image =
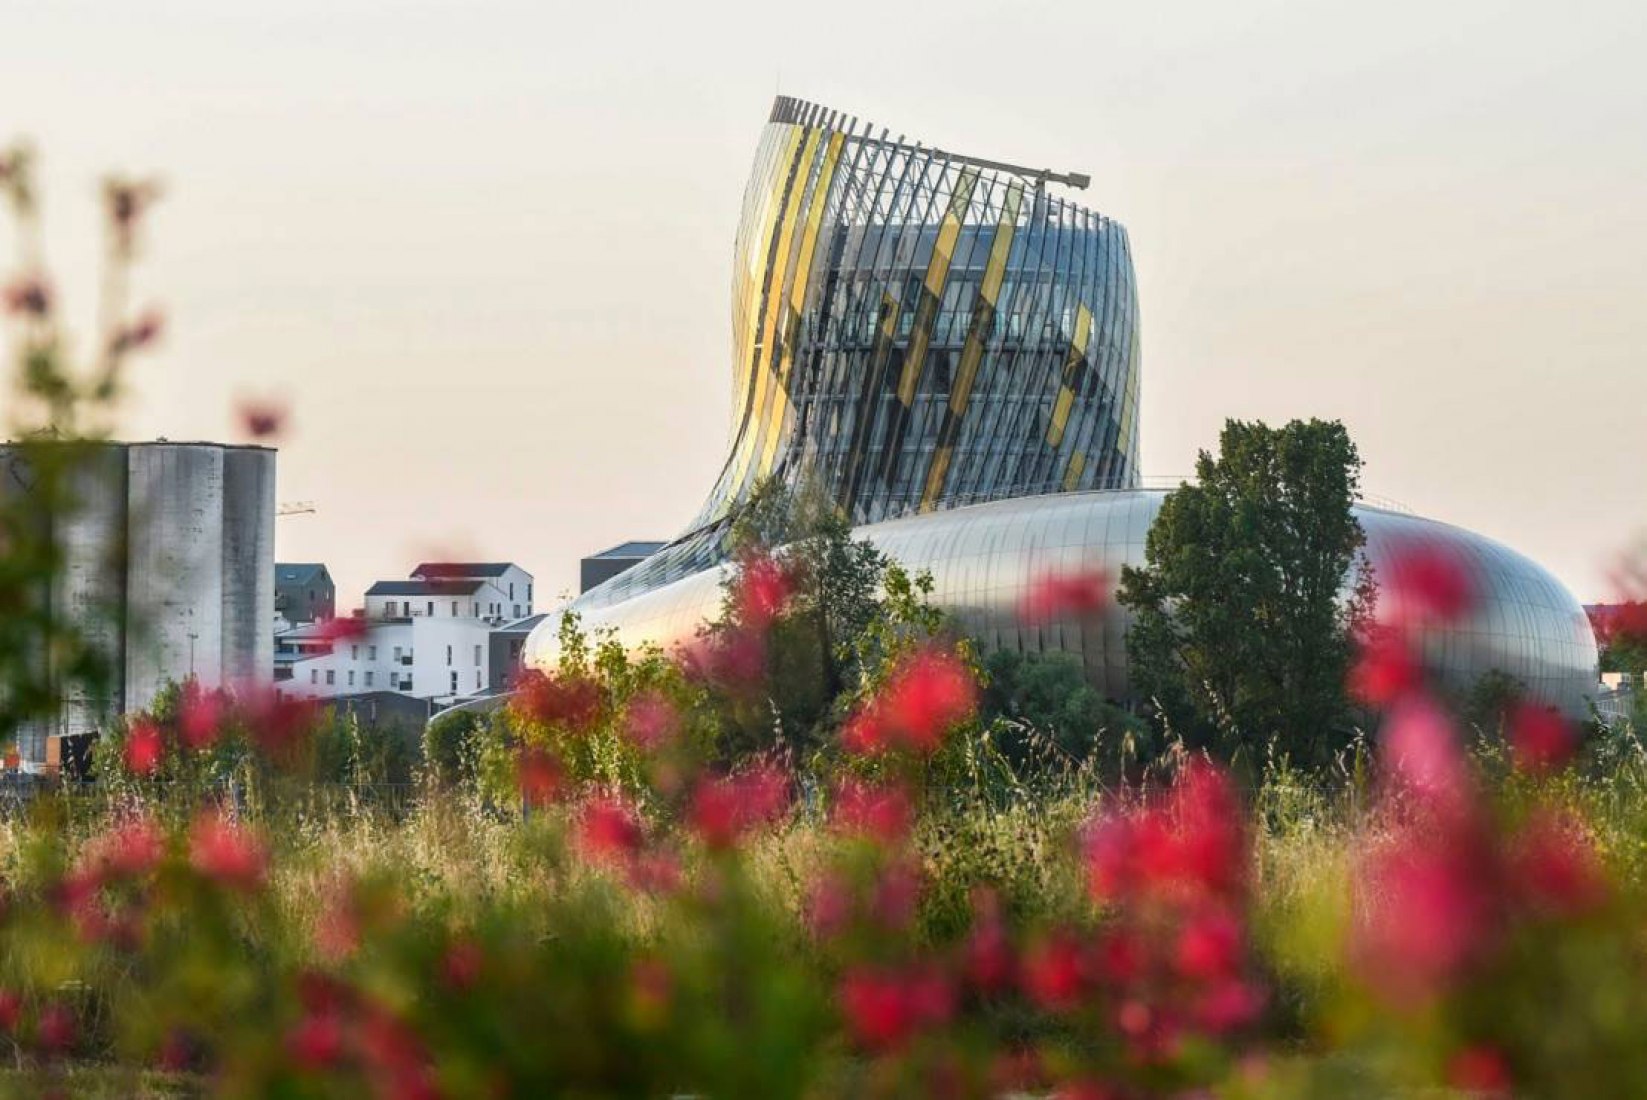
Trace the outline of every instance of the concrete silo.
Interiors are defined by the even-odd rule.
[[[225,447],[222,542],[222,679],[230,685],[267,682],[273,673],[274,647],[272,628],[274,617],[274,523],[276,511],[276,482],[275,451],[260,447]]]

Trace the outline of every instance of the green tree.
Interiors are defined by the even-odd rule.
[[[1022,653],[1002,649],[989,655],[984,662],[987,683],[981,699],[982,718],[993,723],[1000,750],[1021,776],[1091,767],[1107,779],[1122,776],[1130,766],[1149,763],[1154,756],[1152,732],[1145,722],[1105,699],[1087,680],[1078,657],[1064,653]]]
[[[1135,614],[1127,645],[1134,689],[1151,703],[1161,720],[1188,744],[1232,757],[1271,744],[1298,762],[1323,761],[1344,742],[1350,712],[1343,685],[1353,650],[1353,633],[1369,613],[1374,592],[1371,571],[1363,561],[1347,599],[1344,590],[1365,538],[1353,511],[1362,462],[1343,424],[1312,419],[1273,429],[1260,422],[1226,421],[1217,458],[1202,450],[1197,461],[1197,484],[1184,484],[1167,496],[1147,538],[1145,566],[1124,568],[1118,600]]]

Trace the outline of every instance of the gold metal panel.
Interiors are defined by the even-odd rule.
[[[977,169],[967,167],[959,176],[933,250],[923,284],[924,292],[911,333],[898,389],[899,400],[906,408],[912,405],[915,390],[930,342],[932,326],[936,319],[952,259],[954,249],[979,173]]]
[[[1073,490],[1079,483],[1086,464],[1086,457],[1085,452],[1077,452],[1072,454],[1063,479],[1062,486],[1063,490],[1068,491]]]
[[[762,368],[773,345],[773,337],[781,307],[779,296],[791,258],[791,245],[804,194],[803,190],[822,129],[808,128],[805,132],[805,141],[795,172],[795,183],[783,214],[776,247],[764,294],[759,340],[752,350],[754,396],[750,425],[757,428],[764,423],[772,370]],[[755,432],[746,430],[739,439],[738,454],[730,486],[734,492],[743,484],[756,447]]]

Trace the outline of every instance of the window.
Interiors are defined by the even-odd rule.
[[[453,617],[457,617],[459,614],[459,601],[452,601],[451,608],[451,613]]]
[[[374,672],[371,670],[367,670],[364,674],[364,685],[367,687],[372,687],[374,682]]]
[[[533,597],[533,585],[529,582],[526,587],[526,597],[529,605]]]
[[[311,669],[311,683],[314,684],[318,683],[318,670]]]
[[[359,652],[360,648],[358,644],[351,645],[351,660],[359,660]]]
[[[450,667],[453,663],[453,647],[450,645],[446,645],[446,664]]]
[[[458,691],[458,675],[455,670],[450,673],[450,689],[452,694],[456,694]]]
[[[474,663],[478,668],[482,663],[482,645],[476,644],[474,647]]]
[[[401,658],[402,654],[402,647],[397,645],[393,647],[393,660],[398,662]]]
[[[473,617],[480,618],[480,605],[478,601],[473,603]]]
[[[517,619],[521,617],[520,605],[516,603],[513,607],[513,617]]]
[[[352,687],[355,683],[355,671],[350,669],[347,673],[347,684]]]
[[[515,586],[513,582],[510,582],[509,587],[509,598],[513,601],[515,594]]]
[[[330,686],[335,684],[335,670],[328,669],[326,670],[325,679],[326,684]]]
[[[434,616],[434,603],[432,600],[427,602],[427,611],[426,609],[427,616],[432,617]]]
[[[480,670],[477,669],[475,673],[475,687],[477,691],[481,689],[482,685],[482,678]]]
[[[374,661],[377,659],[377,649],[376,645],[368,645],[367,649],[368,653],[368,661]]]

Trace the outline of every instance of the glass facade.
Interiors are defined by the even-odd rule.
[[[726,526],[754,485],[765,476],[823,487],[853,519],[857,531],[909,568],[933,573],[936,599],[988,647],[1075,653],[1106,695],[1126,699],[1125,614],[1118,609],[1097,622],[1020,623],[1015,612],[1028,585],[1049,570],[1142,564],[1146,534],[1165,494],[1138,490],[1138,305],[1126,232],[1119,225],[1047,193],[1045,177],[923,147],[815,105],[780,97],[761,137],[738,231],[733,282],[733,386],[729,452],[712,492],[685,536],[571,603],[590,629],[613,628],[626,643],[676,644],[718,611]],[[1577,714],[1598,680],[1594,638],[1578,602],[1540,566],[1489,539],[1433,521],[1362,505],[1370,561],[1387,573],[1406,543],[1435,543],[1470,565],[1481,600],[1470,620],[1434,629],[1423,640],[1430,667],[1459,687],[1494,668],[1516,677],[1537,697]],[[559,616],[550,615],[527,641],[527,662],[552,662]]]

